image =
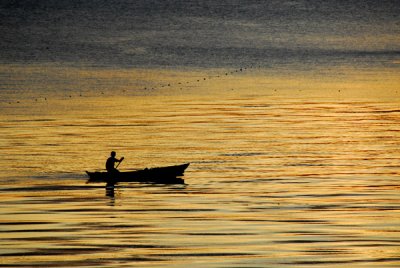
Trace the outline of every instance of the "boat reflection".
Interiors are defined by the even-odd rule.
[[[109,198],[111,202],[109,205],[114,206],[117,197],[120,196],[121,192],[122,191],[118,189],[124,189],[128,191],[133,188],[138,188],[147,189],[151,191],[145,191],[148,193],[154,193],[159,194],[161,190],[161,192],[165,192],[169,194],[188,194],[187,189],[188,184],[167,184],[147,183],[139,183],[134,185],[133,187],[131,185],[120,186],[117,187],[116,184],[110,185],[106,185],[105,190],[105,197]]]
[[[114,199],[115,197],[115,189],[114,184],[113,186],[109,186],[105,187],[106,198],[107,197],[109,197]]]

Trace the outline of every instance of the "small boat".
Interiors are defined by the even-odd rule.
[[[141,182],[145,183],[168,184],[183,184],[184,180],[180,177],[184,175],[184,170],[188,167],[190,163],[180,165],[163,167],[147,168],[139,170],[123,172],[118,172],[120,173],[110,175],[110,173],[106,172],[86,172],[89,177],[88,183],[105,182],[114,184],[120,182]]]

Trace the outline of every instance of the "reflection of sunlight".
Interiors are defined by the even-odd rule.
[[[7,171],[3,179],[0,221],[3,229],[0,250],[12,249],[10,256],[2,255],[6,261],[18,263],[25,257],[46,258],[55,264],[73,254],[80,266],[84,266],[90,252],[90,266],[98,265],[100,260],[137,265],[135,256],[145,256],[150,267],[154,257],[166,263],[182,260],[245,260],[243,267],[265,266],[265,261],[274,258],[270,266],[276,265],[275,259],[294,259],[288,267],[310,263],[328,264],[363,261],[378,265],[395,256],[398,207],[399,118],[398,103],[374,98],[339,99],[333,88],[345,85],[360,93],[369,82],[381,79],[373,73],[368,77],[354,70],[341,70],[342,81],[333,75],[305,76],[275,75],[259,70],[245,74],[233,74],[218,80],[204,80],[195,87],[206,92],[211,89],[222,93],[227,84],[238,89],[228,96],[214,94],[170,96],[120,96],[118,91],[102,96],[93,91],[92,96],[77,102],[61,98],[49,100],[46,105],[34,101],[19,108],[20,115],[15,118],[16,105],[0,115],[2,126],[0,132],[10,146],[4,146]],[[85,184],[84,170],[102,169],[111,149],[125,158],[120,170],[169,165],[187,162],[194,163],[184,177],[188,185],[169,186],[122,183],[110,192],[101,185],[92,187]],[[200,72],[164,71],[158,76],[155,70],[135,72],[145,82],[174,84],[199,76]],[[67,173],[50,179],[32,178],[32,174],[47,174],[51,168],[51,173]],[[270,93],[264,95],[246,94],[248,88]],[[388,82],[383,88],[393,86],[397,78],[387,75]],[[117,75],[115,70],[102,70],[97,75]],[[35,187],[38,179],[46,187]],[[294,90],[300,86],[308,89],[301,92]],[[323,98],[330,89],[332,98]]]
[[[74,101],[90,97],[153,95],[191,95],[204,94],[208,95],[245,94],[291,95],[306,94],[305,91],[313,95],[327,96],[386,97],[396,97],[400,81],[397,68],[359,68],[344,66],[315,67],[309,70],[294,67],[283,69],[277,68],[266,69],[256,66],[245,68],[240,67],[228,69],[119,69],[64,67],[52,65],[0,65],[0,72],[11,81],[15,82],[3,86],[2,96],[6,103],[14,103],[27,99],[32,102],[42,103],[55,98]],[[399,60],[394,60],[393,64],[400,64]]]

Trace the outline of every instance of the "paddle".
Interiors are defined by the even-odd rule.
[[[124,159],[124,157],[122,157],[120,161],[115,168],[119,168],[118,167]]]

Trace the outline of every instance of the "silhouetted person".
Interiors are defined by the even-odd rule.
[[[122,159],[117,159],[116,156],[116,152],[112,150],[111,155],[107,160],[106,163],[106,169],[107,171],[112,173],[115,172],[119,172],[115,167],[115,163],[118,163],[123,161],[124,157],[120,158]]]
[[[119,163],[123,161],[124,157],[120,158],[122,159],[117,159],[116,156],[116,152],[112,150],[111,155],[107,160],[106,163],[106,169],[109,174],[106,187],[112,186],[114,185],[119,172],[116,168],[115,165],[115,163]]]

